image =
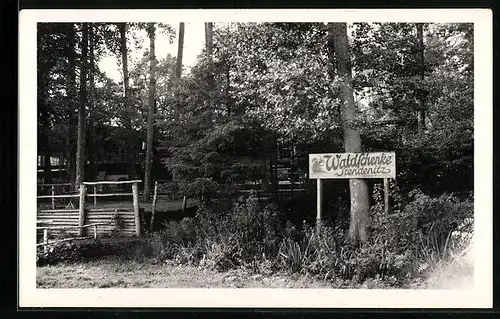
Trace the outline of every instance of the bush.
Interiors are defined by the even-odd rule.
[[[248,261],[254,257],[276,255],[278,250],[279,240],[283,232],[283,229],[277,208],[268,206],[261,208],[259,203],[256,197],[250,196],[249,198],[236,204],[231,214],[225,217],[221,224],[222,228],[221,235],[231,241],[241,249],[241,260]]]
[[[376,206],[374,206],[372,236],[387,241],[395,253],[403,253],[409,250],[415,253],[416,257],[431,260],[448,257],[451,235],[464,221],[472,219],[474,206],[471,200],[459,200],[451,194],[444,194],[436,198],[432,198],[417,189],[410,193],[409,201],[402,210],[397,210],[387,216]]]
[[[51,264],[55,264],[61,262],[77,261],[82,258],[82,254],[76,245],[70,242],[63,242],[59,243],[48,245],[46,252],[43,247],[37,247],[37,265],[40,266]]]
[[[135,256],[130,253],[145,245],[145,238],[103,238],[98,240],[90,239],[78,240],[62,242],[50,243],[46,253],[43,247],[37,247],[37,266],[41,266],[51,264],[56,264],[62,262],[69,262],[84,261],[105,256],[119,256],[128,259]]]
[[[168,243],[176,244],[182,246],[188,246],[194,244],[197,240],[198,235],[199,231],[195,221],[191,218],[186,217],[179,221],[173,221],[167,222],[161,232],[161,236],[164,243],[170,242]]]
[[[380,249],[377,247],[386,247],[393,256],[394,262],[391,267],[393,273],[401,278],[403,273],[406,279],[421,275],[430,271],[440,260],[448,260],[457,251],[468,245],[468,240],[462,240],[461,244],[459,239],[464,237],[471,239],[466,234],[471,234],[474,208],[473,201],[469,199],[460,200],[452,194],[446,194],[433,198],[417,189],[409,193],[408,198],[404,201],[399,197],[399,205],[388,215],[384,215],[383,208],[380,204],[373,205],[372,214],[372,233],[373,249]]]
[[[300,237],[291,238],[291,233],[281,242],[278,257],[281,267],[288,272],[305,272],[317,275],[323,278],[342,278],[358,285],[368,280],[371,286],[380,286],[376,281],[385,280],[392,286],[401,286],[409,281],[430,271],[437,261],[445,259],[467,246],[472,225],[473,203],[469,200],[459,200],[454,196],[446,194],[436,198],[432,198],[416,190],[407,198],[393,194],[394,203],[390,214],[385,216],[380,189],[376,187],[374,197],[376,202],[371,211],[371,235],[369,241],[360,247],[353,247],[346,243],[346,225],[322,226],[320,233],[309,226],[305,226]],[[392,186],[392,192],[397,194],[398,188]]]
[[[258,264],[276,256],[278,251],[280,241],[284,234],[283,220],[275,207],[267,206],[262,208],[258,200],[254,195],[230,205],[225,204],[217,205],[221,210],[216,211],[207,205],[202,205],[194,218],[185,218],[180,221],[169,221],[160,232],[149,237],[146,244],[136,251],[136,259],[147,258],[158,260],[164,260],[169,259],[175,262],[182,263],[187,262],[193,264],[200,263],[205,266],[220,270],[224,270],[244,265],[251,265],[255,268],[259,268]]]

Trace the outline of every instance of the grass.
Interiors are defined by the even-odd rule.
[[[61,264],[39,267],[37,269],[37,288],[339,288],[332,283],[321,281],[306,275],[288,275],[282,274],[264,275],[252,273],[242,269],[235,269],[223,273],[203,268],[183,265],[159,264],[132,261],[114,257],[108,257],[97,260],[80,263]]]

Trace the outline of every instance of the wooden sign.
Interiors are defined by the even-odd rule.
[[[336,153],[314,154],[309,154],[309,179],[317,179],[317,225],[319,230],[322,216],[322,179],[344,179],[359,178],[363,179],[370,178],[380,178],[384,179],[384,199],[385,213],[387,214],[389,210],[389,193],[388,178],[396,178],[396,161],[395,152],[378,152],[376,153]]]
[[[309,154],[309,179],[319,179],[364,178],[396,178],[396,161],[395,152],[379,152],[377,153],[336,153],[314,154]]]

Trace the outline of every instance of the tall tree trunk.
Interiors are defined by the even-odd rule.
[[[94,24],[90,24],[89,37],[89,58],[90,62],[89,71],[89,108],[90,112],[89,117],[90,119],[93,111],[95,111],[95,82],[94,80],[96,71],[95,50],[95,28]],[[89,147],[87,148],[88,158],[90,162],[89,169],[90,173],[89,176],[92,176],[93,180],[97,176],[95,159],[96,157],[96,149],[95,124],[92,119],[89,122],[89,127],[87,131],[88,137]]]
[[[207,55],[211,61],[211,59],[213,51],[213,23],[211,22],[206,22],[205,25],[205,42]]]
[[[127,27],[126,23],[118,23],[117,26],[119,30],[120,36],[120,49],[122,64],[123,81],[124,101],[124,108],[131,110],[132,106],[130,104],[129,76],[128,71],[127,48],[127,41],[126,39]],[[127,112],[128,115],[126,116],[125,121],[128,139],[127,147],[127,151],[128,173],[131,178],[136,178],[137,173],[136,170],[136,160],[135,151],[136,153],[135,133],[133,130],[131,112]]]
[[[180,22],[179,25],[179,29],[178,50],[176,64],[176,72],[175,74],[178,81],[181,78],[182,72],[182,66],[183,54],[184,42],[185,26],[184,22]],[[180,123],[180,117],[181,109],[180,111],[181,106],[178,102],[175,106],[175,118],[177,123]],[[172,173],[172,180],[176,182],[178,178],[175,170],[173,170]]]
[[[68,149],[67,156],[68,154],[68,175],[69,181],[72,190],[76,190],[75,186],[76,178],[76,138],[77,134],[76,125],[77,127],[76,118],[76,105],[75,101],[77,93],[76,92],[76,57],[75,48],[76,36],[74,26],[74,24],[69,24],[68,28],[67,39],[68,46],[67,49],[68,62],[67,77],[67,93],[68,115],[69,121],[68,125],[69,129],[67,141]]]
[[[38,70],[37,75],[37,115],[38,123],[37,138],[38,136],[37,152],[38,156],[41,156],[40,168],[43,168],[43,177],[42,179],[45,184],[50,183],[51,177],[50,162],[47,162],[47,157],[50,156],[51,150],[49,144],[49,138],[51,122],[50,120],[49,111],[50,107],[48,93],[50,71],[53,66],[43,60],[47,57],[42,57],[42,52],[38,49],[37,60],[37,66]],[[37,41],[39,44],[44,42],[44,36],[39,27],[38,26]]]
[[[330,56],[330,62],[336,61],[337,74],[342,78],[341,119],[343,129],[345,150],[347,152],[361,152],[362,150],[360,133],[355,129],[356,112],[356,108],[354,100],[349,52],[346,23],[329,23],[329,28],[330,34],[333,38],[333,50],[330,54],[334,53],[334,56]],[[369,206],[369,199],[368,188],[365,180],[361,179],[349,179],[350,193],[350,224],[348,236],[349,241],[353,244],[364,243],[368,238],[367,229]]]
[[[180,22],[179,25],[179,30],[178,49],[176,65],[176,78],[178,79],[181,77],[182,69],[183,52],[184,40],[185,26],[184,22]]]
[[[82,23],[82,49],[81,58],[80,81],[79,108],[78,106],[78,127],[76,163],[76,184],[78,188],[84,180],[85,168],[85,108],[87,101],[87,89],[86,84],[87,76],[88,42],[88,23]]]
[[[416,26],[417,30],[418,50],[419,71],[419,75],[422,83],[423,84],[425,73],[424,47],[423,38],[423,23],[417,23]],[[417,98],[418,112],[417,119],[419,132],[423,132],[426,128],[425,121],[426,116],[425,111],[425,95],[423,89],[419,89]]]
[[[213,22],[205,22],[205,39],[206,53],[208,62],[210,69],[210,73],[207,79],[209,91],[211,92],[214,87],[214,79],[212,66],[213,40]],[[211,101],[208,102],[206,113],[205,120],[207,126],[211,128],[212,120],[212,105]]]
[[[148,31],[150,42],[150,63],[149,86],[149,98],[147,128],[147,148],[146,153],[144,193],[144,200],[149,201],[151,194],[151,188],[152,168],[154,128],[153,127],[154,123],[155,93],[156,86],[155,79],[156,68],[155,51],[155,27],[154,23],[148,23]]]

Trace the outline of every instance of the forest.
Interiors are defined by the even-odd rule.
[[[124,162],[122,173],[140,181],[143,201],[152,201],[154,181],[162,181],[161,188],[173,197],[195,198],[200,202],[192,216],[169,220],[145,235],[145,240],[130,249],[137,260],[178,263],[224,271],[242,268],[258,273],[308,274],[341,287],[409,287],[428,284],[433,272],[453,263],[454,271],[470,271],[471,264],[456,265],[456,258],[468,250],[473,231],[474,197],[474,32],[473,23],[205,23],[205,46],[195,63],[187,69],[183,64],[184,23],[174,26],[163,23],[39,23],[37,33],[37,83],[38,153],[43,171],[39,178],[41,183],[69,182],[74,192],[83,181],[96,181],[102,163]],[[383,184],[380,179],[334,179],[323,181],[323,223],[316,225],[316,181],[308,178],[310,153],[395,152],[397,173],[389,182],[390,210],[384,211]],[[118,83],[99,68],[99,60],[111,54],[117,58],[122,78]],[[168,36],[170,43],[177,43],[178,55],[156,56],[155,47],[159,33]],[[51,171],[51,157],[58,158],[66,174],[56,174]],[[140,47],[146,53],[133,64],[129,56]],[[61,251],[56,258],[75,254]],[[138,31],[145,31],[146,37],[137,37]]]

